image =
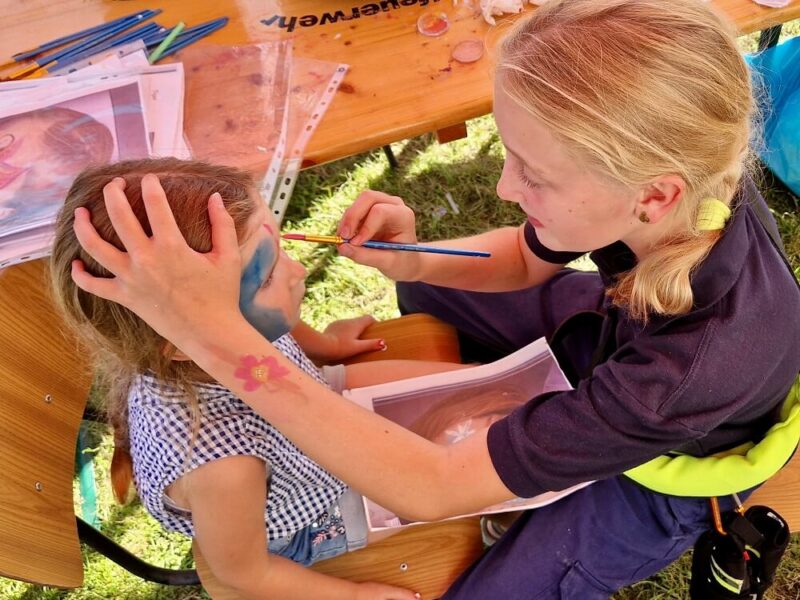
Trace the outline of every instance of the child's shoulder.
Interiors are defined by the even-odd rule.
[[[128,404],[184,404],[196,399],[199,403],[229,402],[238,399],[230,390],[220,384],[194,381],[187,382],[183,387],[176,382],[172,382],[158,378],[155,374],[148,372],[135,375],[128,390]]]

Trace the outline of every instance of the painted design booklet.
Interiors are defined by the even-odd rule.
[[[344,395],[358,404],[436,443],[448,445],[458,442],[488,427],[534,397],[547,392],[572,389],[543,337],[504,358],[492,363],[455,371],[425,376],[345,391]],[[495,505],[473,514],[485,514],[515,511],[544,506],[591,483],[586,482],[562,491],[545,493],[532,498],[518,498]],[[401,518],[365,497],[364,502],[370,531],[378,531],[418,524]]]

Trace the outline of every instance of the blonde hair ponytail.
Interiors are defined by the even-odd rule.
[[[627,307],[632,317],[645,320],[650,313],[681,314],[692,308],[691,275],[719,238],[720,232],[699,231],[696,225],[701,200],[714,197],[729,206],[748,162],[752,123],[756,113],[749,71],[737,47],[733,28],[704,3],[697,0],[550,0],[514,29],[503,41],[498,68],[504,91],[535,118],[544,123],[576,158],[600,175],[635,190],[665,174],[678,174],[686,184],[685,195],[669,216],[671,234],[609,290],[614,302]]]

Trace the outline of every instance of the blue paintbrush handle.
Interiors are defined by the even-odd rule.
[[[421,252],[461,256],[480,257],[489,257],[492,255],[487,252],[468,250],[462,250],[429,246],[388,242],[369,240],[362,244],[363,247],[375,249]]]
[[[143,15],[126,19],[114,25],[60,51],[35,61],[40,67],[67,57],[78,54],[82,54],[87,50],[95,48],[101,43],[134,26],[159,14],[161,9],[144,11]]]
[[[12,58],[18,62],[59,46],[92,34],[97,33],[132,18],[138,17],[149,11],[140,11],[84,30],[52,40],[31,50],[15,54]]]
[[[226,25],[228,21],[228,17],[223,17],[217,23],[211,24],[206,27],[187,36],[185,32],[180,35],[176,39],[162,54],[159,60],[171,55],[202,38],[207,36]]]
[[[220,23],[226,23],[228,18],[224,17],[194,26],[185,28],[172,44],[192,35],[219,26]],[[146,37],[144,41],[148,47],[157,45],[167,37],[172,30],[171,28]]]
[[[66,66],[86,59],[100,53],[116,47],[142,38],[159,30],[160,28],[156,23],[149,23],[118,38],[106,41],[98,45],[83,52],[72,54],[65,57],[58,61],[56,68],[60,69]]]

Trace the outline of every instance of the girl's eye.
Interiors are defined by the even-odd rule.
[[[539,184],[529,179],[526,175],[524,171],[524,165],[521,163],[519,163],[517,168],[518,176],[525,186],[531,189],[535,189],[539,187]]]

